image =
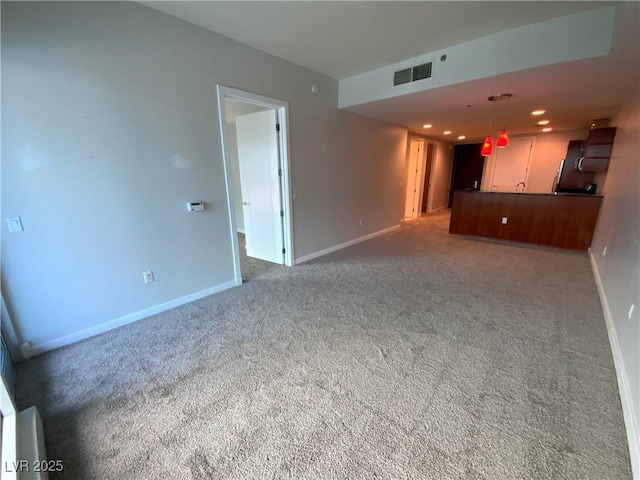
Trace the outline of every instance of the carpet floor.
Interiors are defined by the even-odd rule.
[[[598,295],[587,255],[447,235],[448,214],[437,214],[407,222],[398,230],[291,268],[253,262],[244,285],[171,310],[18,364],[17,401],[20,408],[36,404],[43,418],[49,459],[62,459],[64,471],[50,478],[91,479],[375,479],[631,479],[626,439],[612,358]]]

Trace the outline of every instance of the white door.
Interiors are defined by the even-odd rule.
[[[507,147],[503,148],[496,148],[496,154],[492,186],[491,190],[498,192],[515,192],[517,186],[519,192],[525,191],[531,153],[533,146],[533,138],[509,139],[509,143]]]
[[[408,163],[407,182],[404,218],[415,218],[420,214],[421,210],[422,189],[423,169],[423,141],[411,140],[410,143]]]
[[[280,186],[278,133],[276,129],[277,118],[275,109],[236,117],[236,124],[239,161],[247,255],[256,258],[280,264],[284,264],[283,245],[283,220],[281,214],[282,207]]]

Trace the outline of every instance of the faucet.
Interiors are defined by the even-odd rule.
[[[525,182],[519,182],[516,186],[515,191],[516,193],[520,193],[518,191],[519,186],[522,185],[522,191],[523,193],[526,186]]]

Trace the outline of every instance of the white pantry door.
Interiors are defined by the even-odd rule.
[[[414,218],[420,215],[421,211],[421,207],[420,203],[422,190],[422,185],[420,179],[424,180],[423,165],[423,156],[424,141],[414,140],[410,140],[407,180],[406,188],[405,209],[404,218]]]
[[[496,152],[494,172],[491,191],[500,192],[516,192],[516,186],[521,182],[527,183],[529,166],[533,142],[533,138],[516,138],[509,140],[508,146],[504,148],[496,148]],[[521,184],[517,191],[522,192],[526,190]]]
[[[236,124],[239,161],[247,255],[256,258],[280,264],[284,264],[283,245],[283,231],[279,168],[279,151],[276,110],[269,110],[236,117]]]

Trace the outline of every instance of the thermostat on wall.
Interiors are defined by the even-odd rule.
[[[200,201],[201,202],[188,202],[187,204],[187,208],[189,212],[193,212],[204,211],[205,207],[205,203]]]

